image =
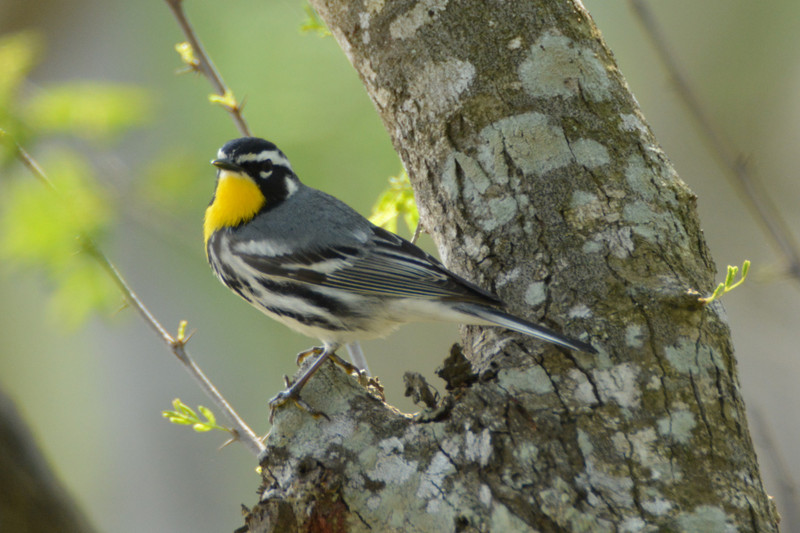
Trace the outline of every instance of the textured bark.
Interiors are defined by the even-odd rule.
[[[411,420],[378,401],[332,366],[310,381],[303,398],[330,417],[316,420],[297,409],[281,409],[269,438],[262,501],[247,518],[249,531],[777,531],[777,515],[763,488],[741,398],[728,326],[720,303],[700,307],[695,296],[711,291],[715,269],[699,226],[694,197],[674,171],[652,135],[600,35],[578,1],[311,0],[360,75],[413,181],[425,229],[434,237],[444,262],[457,272],[498,293],[515,312],[591,342],[601,353],[596,356],[565,351],[495,328],[467,328],[463,350],[473,369],[466,373],[456,353],[447,374],[454,389],[443,409]]]

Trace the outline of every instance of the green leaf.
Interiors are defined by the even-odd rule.
[[[745,260],[742,266],[741,281],[745,280],[749,272],[751,263],[749,260]]]
[[[725,287],[730,287],[733,283],[737,273],[738,273],[738,267],[734,266],[727,266],[727,272],[726,279],[724,283]]]
[[[389,178],[389,186],[379,197],[373,207],[371,216],[369,218],[372,223],[393,232],[397,232],[397,219],[402,216],[410,232],[414,232],[419,221],[419,216],[412,188],[407,174],[403,171],[398,176]]]
[[[738,281],[734,282],[739,271],[738,266],[728,266],[725,281],[717,286],[710,296],[697,298],[704,305],[706,305],[721,297],[741,285],[746,279],[750,269],[750,260],[744,260],[741,270],[741,277]]]
[[[162,416],[168,420],[171,423],[182,425],[187,425],[192,424],[192,421],[188,420],[181,414],[175,411],[162,411]]]
[[[103,140],[111,138],[132,127],[145,124],[152,115],[152,104],[150,94],[143,88],[134,85],[81,81],[55,86],[39,93],[27,103],[24,114],[32,129],[43,133],[54,132],[66,132],[77,135],[89,140]]]
[[[189,406],[178,399],[173,400],[173,405],[177,411],[186,417],[194,420],[198,420],[198,417],[195,411],[189,407]]]
[[[216,426],[216,420],[215,416],[211,410],[201,405],[197,407],[202,415],[206,418],[211,426]]]
[[[207,432],[214,429],[225,431],[230,433],[230,429],[217,425],[215,416],[211,410],[203,406],[198,406],[198,410],[207,420],[201,420],[194,410],[180,400],[176,398],[173,402],[174,411],[162,411],[162,416],[166,418],[172,423],[183,425],[191,425],[194,430],[198,432]]]

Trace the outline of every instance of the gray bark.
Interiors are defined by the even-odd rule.
[[[663,155],[593,22],[578,1],[311,0],[360,75],[412,179],[425,228],[433,236],[446,265],[500,295],[515,312],[592,343],[601,353],[596,356],[565,351],[495,328],[467,328],[463,343],[468,366],[456,352],[447,367],[452,393],[440,410],[414,420],[381,403],[338,369],[326,368],[304,389],[303,398],[330,417],[316,419],[294,408],[281,409],[267,443],[262,500],[246,518],[248,531],[777,531],[777,515],[764,490],[748,429],[727,322],[721,305],[698,306],[697,294],[711,291],[715,269],[700,229],[693,196]]]

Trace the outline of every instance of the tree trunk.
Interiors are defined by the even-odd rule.
[[[715,268],[699,227],[694,198],[662,153],[589,15],[577,1],[311,0],[359,73],[411,177],[425,227],[448,267],[498,294],[514,312],[589,342],[601,352],[595,356],[558,349],[498,328],[467,328],[463,356],[454,352],[444,372],[453,391],[439,409],[412,420],[371,397],[363,388],[332,366],[314,377],[302,395],[329,416],[318,420],[295,408],[281,409],[269,438],[261,502],[246,519],[248,531],[593,531],[777,531],[777,514],[764,490],[747,425],[727,322],[721,304],[698,305],[697,294],[712,291]]]
[[[53,532],[66,533],[94,533],[94,529],[58,480],[37,446],[33,437],[18,412],[12,400],[0,389],[0,532],[37,533]]]

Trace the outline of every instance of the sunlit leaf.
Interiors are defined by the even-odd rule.
[[[389,186],[380,196],[373,207],[371,216],[369,218],[372,223],[393,232],[397,232],[397,219],[402,216],[409,229],[413,233],[419,221],[419,215],[409,178],[403,171],[400,175],[389,179]]]
[[[208,421],[209,425],[214,426],[216,425],[216,417],[210,409],[201,405],[197,407],[201,413]]]
[[[198,406],[198,409],[205,418],[205,420],[201,420],[197,413],[179,399],[175,399],[173,402],[174,411],[162,411],[162,416],[166,418],[172,423],[183,425],[191,425],[196,432],[207,432],[215,429],[227,432],[231,431],[227,428],[221,426],[216,423],[216,418],[211,410],[203,406]]]

